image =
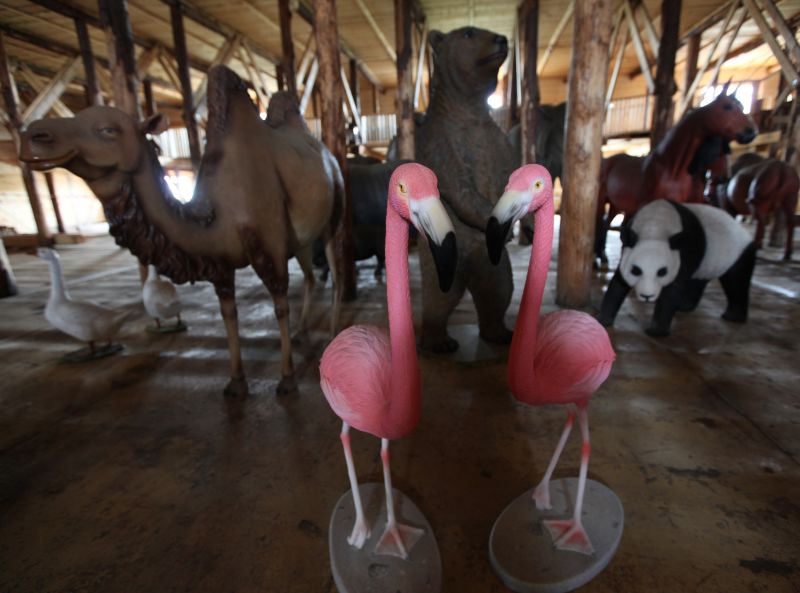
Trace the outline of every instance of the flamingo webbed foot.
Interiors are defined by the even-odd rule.
[[[544,526],[548,529],[553,539],[554,545],[558,550],[572,551],[590,555],[594,553],[593,547],[585,530],[580,522],[573,519],[567,519],[565,520],[547,520],[543,521]]]
[[[371,534],[371,529],[365,520],[356,519],[351,535],[347,538],[348,544],[358,549],[363,548],[364,544]]]
[[[408,558],[408,554],[416,543],[425,533],[423,529],[413,527],[395,522],[394,524],[388,523],[386,528],[375,549],[375,554],[390,555],[399,557],[404,560]]]
[[[538,510],[548,510],[552,508],[551,506],[550,497],[549,484],[541,483],[534,489],[532,497]]]

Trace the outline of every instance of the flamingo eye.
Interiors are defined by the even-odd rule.
[[[537,180],[534,184],[534,188],[538,190],[542,188],[543,187],[543,183],[542,180]]]
[[[405,183],[401,182],[398,185],[398,191],[399,189],[400,193],[405,194],[407,193],[407,187]]]

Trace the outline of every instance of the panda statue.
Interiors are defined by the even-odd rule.
[[[643,206],[621,230],[622,250],[620,263],[604,295],[598,320],[605,326],[611,326],[629,290],[633,288],[640,301],[655,302],[655,309],[650,326],[644,331],[651,336],[669,336],[672,319],[677,311],[690,311],[695,309],[709,280],[719,278],[729,303],[721,318],[735,322],[745,322],[747,318],[750,285],[756,257],[756,245],[746,230],[723,210],[706,204],[680,204],[662,198]]]

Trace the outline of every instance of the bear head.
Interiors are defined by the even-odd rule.
[[[635,242],[632,247],[624,247],[622,253],[619,266],[619,270],[625,282],[633,288],[639,300],[647,302],[655,301],[663,288],[673,282],[677,277],[681,261],[679,251],[673,249],[667,240],[642,239]]]

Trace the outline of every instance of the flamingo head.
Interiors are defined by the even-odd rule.
[[[444,292],[448,291],[452,284],[455,275],[457,256],[455,232],[451,221],[440,199],[437,176],[428,168],[416,163],[405,163],[396,168],[389,182],[389,207],[393,208],[402,218],[414,226],[425,239],[431,250],[438,274],[440,289]]]
[[[495,205],[487,224],[486,239],[490,259],[495,266],[500,260],[503,248],[513,224],[527,214],[534,212],[553,199],[552,179],[547,169],[539,164],[530,164],[519,168],[512,173],[506,186],[504,193]]]

